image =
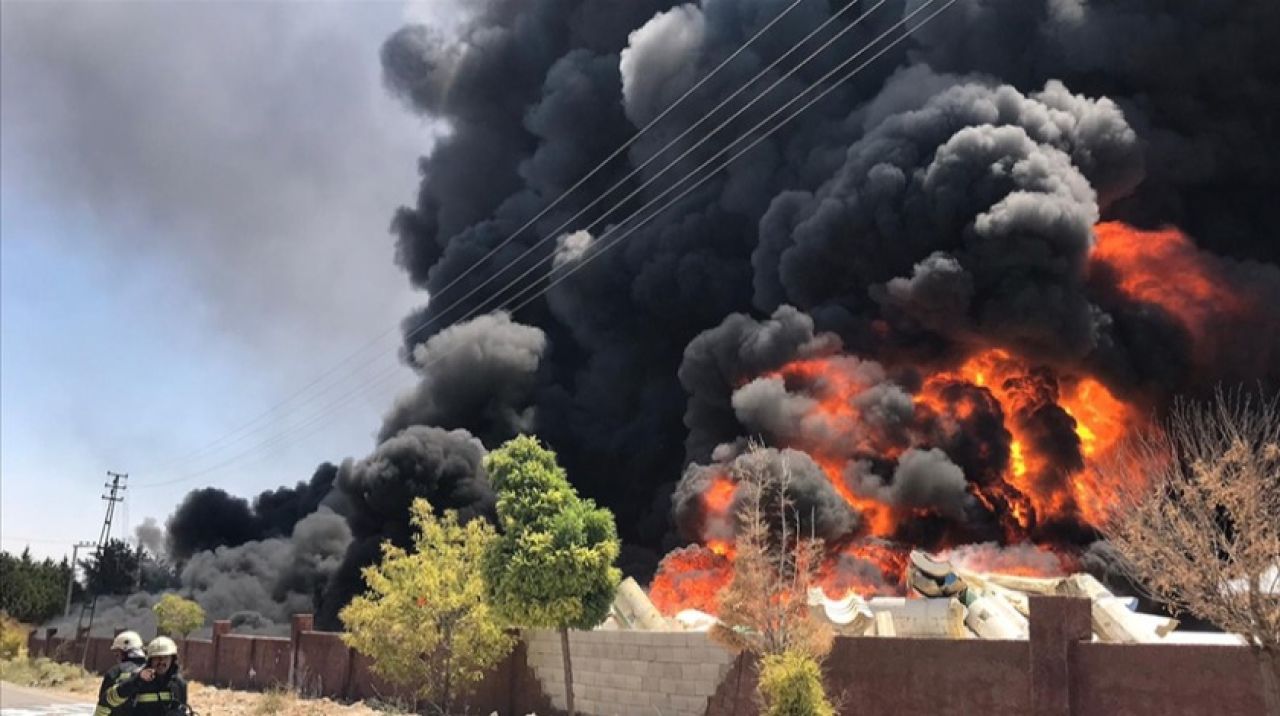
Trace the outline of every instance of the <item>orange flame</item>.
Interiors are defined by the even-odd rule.
[[[1131,300],[1156,305],[1179,320],[1196,337],[1203,336],[1214,319],[1224,314],[1241,314],[1249,309],[1248,303],[1232,291],[1231,284],[1219,274],[1214,263],[1205,260],[1188,237],[1175,228],[1169,227],[1154,231],[1143,231],[1118,222],[1104,222],[1095,227],[1097,242],[1092,251],[1091,261],[1096,267],[1110,269],[1117,276],[1117,289]]]
[[[827,595],[904,593],[907,554],[914,543],[933,550],[953,549],[953,558],[972,569],[1041,576],[1075,568],[1075,558],[1047,526],[1064,525],[1087,528],[1106,519],[1116,490],[1094,468],[1113,458],[1126,435],[1146,422],[1143,409],[1117,395],[1096,377],[1033,364],[1004,347],[987,346],[976,349],[956,365],[925,372],[912,397],[915,413],[911,423],[892,432],[861,415],[858,398],[883,378],[854,356],[840,355],[796,360],[762,376],[782,380],[787,391],[811,399],[813,407],[785,446],[806,452],[819,465],[837,494],[863,517],[858,531],[828,545],[820,581]],[[1157,306],[1182,324],[1196,341],[1202,359],[1211,358],[1212,340],[1204,337],[1224,313],[1243,314],[1254,307],[1226,281],[1221,266],[1208,259],[1178,230],[1141,231],[1118,223],[1099,223],[1088,270],[1128,300]],[[966,437],[981,422],[984,439],[972,448],[991,474],[967,475],[967,491],[976,506],[994,516],[1004,537],[1000,543],[965,544],[963,527],[947,527],[947,516],[894,504],[861,481],[860,465],[890,466],[909,448],[935,448],[940,435]],[[728,583],[735,546],[724,534],[736,484],[724,476],[713,480],[702,498],[710,520],[720,531],[701,535],[705,546],[673,551],[663,562],[651,589],[655,604],[669,615],[689,606],[714,613],[717,591]],[[1064,441],[1058,425],[1073,431],[1075,443]],[[873,328],[884,337],[891,330],[882,321]],[[998,435],[989,437],[991,420],[996,421]],[[1057,432],[1046,439],[1047,423]]]
[[[670,617],[685,609],[696,609],[713,615],[719,612],[719,593],[731,580],[731,562],[729,558],[702,546],[692,545],[671,552],[664,558],[650,587],[649,596],[655,607]]]

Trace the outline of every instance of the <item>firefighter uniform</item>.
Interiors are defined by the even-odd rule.
[[[187,685],[179,669],[176,644],[166,637],[158,637],[147,646],[147,659],[159,656],[174,657],[170,667],[164,674],[156,674],[150,682],[141,677],[142,668],[133,672],[107,690],[106,701],[113,708],[125,708],[131,716],[166,716],[189,713],[187,706]]]
[[[115,637],[111,649],[121,653],[122,660],[106,672],[100,686],[94,716],[124,716],[128,711],[122,707],[112,707],[107,699],[108,690],[145,664],[146,659],[142,646],[141,638],[136,632],[125,631]]]

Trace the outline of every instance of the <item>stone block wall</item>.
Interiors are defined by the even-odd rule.
[[[709,700],[733,663],[734,655],[702,633],[653,633],[610,631],[570,632],[570,639],[576,711],[593,716],[701,716],[706,712]],[[565,709],[563,658],[559,633],[552,631],[530,630],[522,634],[528,649],[528,662],[541,683],[543,691],[557,709]]]

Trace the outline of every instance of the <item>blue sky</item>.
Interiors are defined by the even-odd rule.
[[[130,472],[132,484],[116,535],[125,534],[148,516],[163,520],[189,489],[212,484],[243,495],[308,478],[319,461],[364,456],[393,394],[413,382],[406,369],[300,434],[262,449],[250,449],[356,386],[355,377],[301,411],[270,421],[247,438],[191,459],[181,459],[253,418],[388,328],[425,297],[413,293],[395,265],[387,225],[396,205],[411,201],[416,187],[416,158],[430,149],[433,127],[388,96],[380,82],[377,51],[383,39],[413,12],[396,3],[300,4],[7,3],[3,3],[0,210],[0,532],[3,549],[61,556],[73,541],[96,538],[105,505],[99,497],[106,470]],[[381,342],[365,378],[394,366],[395,337]],[[197,474],[199,478],[148,490],[142,485]]]

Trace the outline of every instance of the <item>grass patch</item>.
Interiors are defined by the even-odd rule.
[[[0,679],[23,686],[42,687],[57,687],[72,688],[94,684],[98,680],[97,676],[83,669],[79,665],[59,663],[44,657],[33,659],[23,657],[0,660]]]
[[[368,699],[364,701],[365,705],[377,712],[392,715],[412,714],[416,713],[414,706],[409,700],[400,698],[390,697],[379,697],[381,698]]]
[[[293,694],[281,686],[274,686],[262,694],[260,699],[254,709],[255,716],[273,716],[283,713],[293,700]]]

